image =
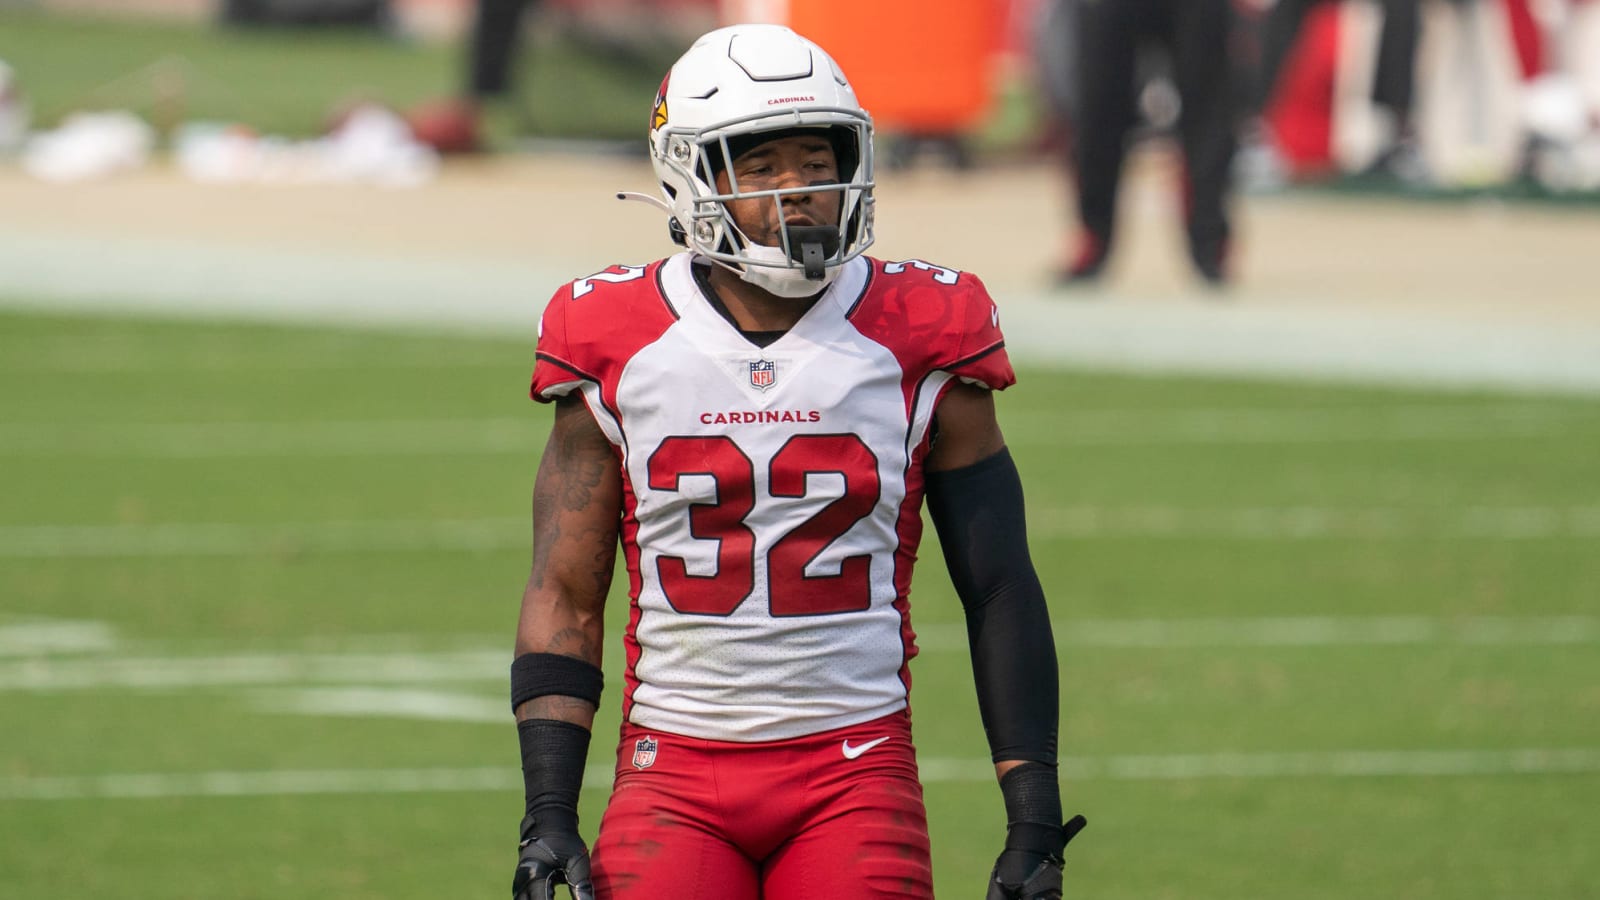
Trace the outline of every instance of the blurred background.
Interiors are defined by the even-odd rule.
[[[630,103],[698,33],[730,21],[783,21],[835,49],[885,133],[900,139],[890,161],[904,163],[913,139],[951,139],[984,159],[1033,155],[1071,142],[1084,96],[1107,88],[1084,69],[1077,0],[976,0],[915,4],[888,2],[857,8],[824,0],[136,0],[4,0],[7,64],[0,146],[16,151],[29,133],[56,131],[75,114],[121,109],[137,114],[171,147],[194,122],[234,125],[268,137],[322,135],[347,106],[363,101],[389,106],[428,133],[433,100],[489,101],[488,122],[470,122],[483,149],[527,149],[543,140],[611,140],[637,144]],[[1243,167],[1252,186],[1384,174],[1410,188],[1519,190],[1560,195],[1600,191],[1600,25],[1591,0],[1234,0],[1222,55],[1208,62],[1230,69],[1235,123],[1248,156]],[[1170,132],[1182,111],[1172,63],[1141,46],[1134,70],[1139,134]],[[1158,21],[1166,4],[1134,2],[1130,17]],[[427,133],[428,142],[464,150],[458,135]]]
[[[1373,241],[1409,268],[1432,270],[1424,288],[1470,301],[1487,283],[1461,266],[1433,267],[1426,254],[1467,249],[1462,220],[1535,210],[1586,216],[1600,209],[1600,10],[1592,0],[1137,0],[1102,5],[1080,0],[967,0],[929,4],[692,0],[0,0],[0,158],[23,183],[110,186],[159,175],[174,184],[423,187],[531,162],[618,163],[631,187],[649,187],[638,111],[688,40],[726,21],[782,21],[826,44],[848,69],[879,130],[878,174],[893,186],[936,182],[975,195],[995,176],[1030,182],[1024,198],[1007,185],[992,193],[1022,202],[1019,227],[961,237],[997,241],[1011,272],[1091,300],[1126,289],[1143,296],[1202,286],[1262,288],[1277,299],[1328,285],[1315,268],[1376,235],[1369,229],[1277,230],[1275,217],[1351,199],[1441,224],[1435,240]],[[1579,289],[1539,264],[1502,281],[1542,295]],[[1177,252],[1142,238],[1148,220],[1166,242],[1179,233]],[[234,192],[241,218],[260,193]],[[643,221],[645,214],[608,211],[607,221]]]
[[[1595,898],[1600,884],[1592,837],[1600,779],[1600,0],[177,0],[0,0],[0,897],[503,897],[522,800],[503,683],[528,550],[528,498],[549,415],[525,399],[537,318],[549,296],[572,278],[672,252],[661,214],[614,192],[656,190],[645,150],[647,116],[664,71],[698,33],[731,21],[784,21],[840,59],[877,125],[878,256],[975,271],[995,295],[1021,383],[996,401],[1029,492],[1030,541],[1054,611],[1063,670],[1063,773],[1068,808],[1090,817],[1068,871],[1073,893],[1108,898]],[[976,896],[1004,828],[972,693],[959,607],[930,542],[915,587],[917,733],[942,897]],[[591,837],[607,794],[610,746],[596,739],[582,821]],[[616,728],[621,653],[611,653],[600,736]],[[611,634],[627,621],[621,593],[611,600]]]

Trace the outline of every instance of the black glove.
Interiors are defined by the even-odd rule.
[[[1063,893],[1063,852],[1066,845],[1088,823],[1083,815],[1077,815],[1058,828],[1041,827],[1017,841],[1018,828],[1008,829],[1007,845],[998,858],[992,871],[986,900],[1061,900]],[[1014,842],[1035,844],[1032,848],[1012,847]]]
[[[1007,813],[1007,835],[1004,847],[991,873],[986,900],[1061,900],[1063,891],[1063,852],[1066,845],[1088,822],[1079,814],[1061,825],[1061,806],[1056,767],[1052,764],[1025,762],[1007,772],[999,781]]]
[[[567,884],[575,900],[594,900],[594,892],[590,877],[590,864],[587,846],[576,831],[575,824],[569,829],[565,827],[542,832],[532,821],[524,819],[524,838],[520,845],[520,855],[512,886],[514,900],[555,900],[557,885]]]
[[[521,824],[518,862],[512,886],[514,900],[556,900],[556,885],[567,884],[575,900],[594,900],[588,849],[578,831],[577,804],[590,734],[588,729],[565,722],[534,719],[518,723],[526,796],[526,813]]]

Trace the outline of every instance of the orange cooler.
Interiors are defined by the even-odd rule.
[[[776,14],[770,17],[818,43],[836,59],[851,80],[862,104],[881,132],[917,135],[954,135],[969,132],[980,126],[994,103],[997,58],[1009,6],[1004,0],[791,0],[785,3],[756,4]],[[724,10],[737,16],[739,3],[731,3]]]

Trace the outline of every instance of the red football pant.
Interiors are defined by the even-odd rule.
[[[902,712],[862,724],[787,741],[751,744],[701,740],[624,725],[615,782],[592,855],[597,900],[873,900],[933,897],[927,820],[907,715]]]

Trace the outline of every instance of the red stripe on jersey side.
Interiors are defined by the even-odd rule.
[[[625,656],[624,677],[624,694],[622,704],[622,722],[628,723],[639,679],[636,675],[636,667],[643,652],[637,638],[637,629],[641,614],[639,599],[642,588],[642,573],[641,554],[637,538],[639,526],[636,514],[637,500],[631,486],[631,479],[623,477],[624,507],[621,538],[629,584],[629,618],[623,638]]]
[[[923,529],[921,511],[925,487],[923,463],[930,446],[926,436],[914,447],[905,475],[905,496],[900,507],[896,524],[897,543],[894,555],[894,583],[896,595],[893,604],[900,616],[903,660],[899,676],[906,692],[908,716],[910,712],[910,697],[912,684],[910,662],[919,652],[911,619],[909,597],[913,573]]]

